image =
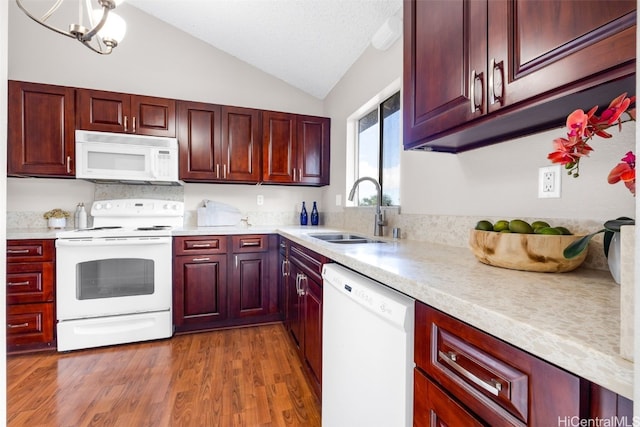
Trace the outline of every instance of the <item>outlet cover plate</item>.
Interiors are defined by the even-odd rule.
[[[544,167],[539,168],[538,187],[538,198],[560,198],[561,176],[561,169],[560,165],[556,165],[552,166]]]

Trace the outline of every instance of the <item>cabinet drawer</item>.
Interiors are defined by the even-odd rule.
[[[54,239],[47,239],[45,240],[8,240],[6,249],[7,263],[28,262],[53,261],[54,257]]]
[[[269,243],[268,235],[236,235],[232,237],[232,245],[234,253],[249,252],[266,252],[268,249]]]
[[[329,259],[306,248],[294,244],[290,244],[289,251],[289,257],[291,262],[296,264],[304,273],[308,275],[314,280],[319,283],[322,283],[322,265],[330,261]]]
[[[227,252],[227,244],[228,236],[196,236],[192,237],[174,237],[174,247],[175,255],[206,254],[219,254]]]
[[[27,345],[31,346],[41,344],[52,343],[54,334],[53,332],[54,324],[53,303],[43,303],[39,304],[31,304],[9,305],[7,309],[6,335],[8,348],[16,348],[13,346]]]
[[[486,426],[477,419],[456,401],[448,395],[422,373],[418,369],[414,369],[414,385],[415,389],[414,398],[414,418],[413,425],[416,427],[449,426],[482,427]]]
[[[54,266],[50,261],[45,263],[20,263],[7,265],[7,304],[42,302],[52,302],[54,294]]]
[[[417,367],[425,372],[472,411],[493,426],[555,425],[559,416],[580,416],[581,404],[587,397],[588,392],[579,378],[550,364],[430,307],[420,303],[416,303],[415,360]]]

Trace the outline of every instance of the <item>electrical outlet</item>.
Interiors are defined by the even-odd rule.
[[[262,206],[264,203],[264,199],[263,195],[258,195],[257,198],[257,204],[258,206]]]
[[[341,206],[342,204],[342,196],[341,194],[337,194],[335,197],[335,202],[336,206]]]
[[[561,172],[561,168],[558,164],[553,166],[539,168],[539,174],[538,197],[541,198],[560,198]]]

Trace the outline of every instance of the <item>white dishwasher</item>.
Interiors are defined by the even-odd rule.
[[[322,401],[322,427],[362,426],[373,427],[412,427],[413,387],[414,300],[384,285],[336,264],[327,264],[323,266]]]

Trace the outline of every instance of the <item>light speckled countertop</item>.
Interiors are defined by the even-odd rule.
[[[581,268],[571,273],[538,273],[517,271],[488,266],[478,262],[469,249],[409,240],[388,240],[383,244],[360,244],[338,245],[311,238],[307,234],[313,231],[330,231],[322,227],[188,227],[172,230],[173,236],[228,234],[263,234],[276,232],[369,277],[385,284],[543,359],[626,397],[633,399],[633,363],[619,356],[620,322],[620,287],[614,283],[608,272]],[[55,238],[55,230],[7,230],[7,239]]]

